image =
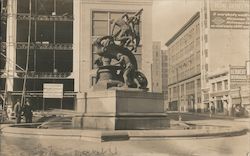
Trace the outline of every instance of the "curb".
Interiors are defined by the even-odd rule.
[[[111,141],[115,141],[145,139],[155,139],[182,138],[205,137],[218,137],[237,136],[246,134],[249,130],[245,128],[236,128],[228,127],[216,129],[201,129],[179,130],[123,130],[111,131],[91,130],[87,130],[65,129],[45,129],[23,128],[19,128],[10,126],[2,128],[2,136],[25,137],[32,137],[60,139],[74,139],[81,140],[98,142]]]

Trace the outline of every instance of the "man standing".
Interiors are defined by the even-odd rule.
[[[23,111],[24,111],[24,115],[26,123],[32,123],[32,117],[33,115],[31,106],[29,100],[27,99],[24,106]]]
[[[21,122],[21,112],[22,114],[20,99],[17,99],[17,101],[14,107],[15,116],[16,118],[16,122],[17,124]]]

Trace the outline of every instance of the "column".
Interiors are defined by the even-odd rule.
[[[198,93],[197,84],[197,79],[194,80],[195,90],[194,103],[195,108],[195,112],[197,112],[198,107],[197,103],[198,105],[197,98],[197,94],[198,96],[197,91]]]
[[[15,74],[16,66],[16,20],[17,4],[17,0],[11,0],[7,1],[7,12],[8,16],[7,17],[7,21],[6,40],[6,60],[7,58],[6,65],[6,73],[7,77],[6,79],[7,87],[7,91],[13,91],[14,76]]]
[[[181,86],[179,82],[178,85],[178,102],[179,106],[179,110],[180,112],[182,107],[181,98]]]
[[[184,99],[184,111],[188,112],[187,111],[187,107],[188,109],[187,102],[187,98],[186,94],[187,96],[186,91],[186,83],[184,83],[184,95],[183,93]]]
[[[73,26],[73,66],[74,84],[74,92],[79,92],[80,82],[80,72],[79,68],[80,64],[80,36],[79,38],[80,26],[79,28],[80,24],[80,1],[76,0],[78,1],[73,1],[73,19],[74,17]]]

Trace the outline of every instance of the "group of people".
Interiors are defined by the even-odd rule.
[[[16,123],[21,123],[21,116],[23,115],[25,118],[25,122],[28,123],[32,123],[32,119],[33,115],[32,108],[28,99],[27,98],[23,106],[21,105],[20,100],[21,99],[17,99],[17,101],[14,107],[14,111],[16,119]]]

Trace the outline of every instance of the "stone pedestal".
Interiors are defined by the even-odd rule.
[[[169,120],[164,112],[164,107],[163,94],[159,93],[154,93],[142,91],[135,89],[130,89],[126,90],[117,90],[95,91],[77,95],[77,111],[82,113],[83,115],[75,116],[73,120],[73,124],[75,128],[96,129],[121,130],[149,129],[164,129],[170,126]]]

